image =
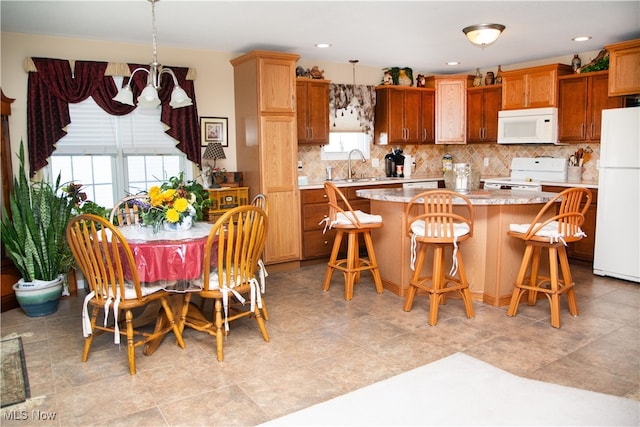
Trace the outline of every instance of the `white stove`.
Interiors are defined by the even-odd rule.
[[[535,191],[541,191],[542,187],[541,181],[558,181],[563,182],[567,180],[567,159],[563,158],[540,157],[534,158],[513,158],[511,164],[511,173],[510,177],[500,178],[494,178],[485,180],[484,185],[484,189],[515,189]]]

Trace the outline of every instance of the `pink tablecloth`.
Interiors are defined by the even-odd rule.
[[[203,268],[204,248],[212,225],[208,223],[197,223],[188,231],[161,231],[155,235],[146,227],[126,226],[120,229],[127,239],[133,253],[140,282],[150,282],[188,280],[202,278]],[[132,273],[125,265],[125,277],[130,278]]]

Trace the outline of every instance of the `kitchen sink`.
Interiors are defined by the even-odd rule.
[[[384,177],[362,177],[360,178],[340,179],[334,180],[331,182],[338,183],[353,183],[359,182],[380,181],[387,180],[390,178]]]

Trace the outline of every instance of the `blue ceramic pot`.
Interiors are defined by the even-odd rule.
[[[13,289],[16,295],[17,301],[27,316],[32,317],[38,317],[48,315],[57,311],[59,301],[62,293],[64,282],[64,276],[60,275],[56,280],[49,282],[38,281],[34,282],[24,282],[22,279],[17,283],[13,285]]]

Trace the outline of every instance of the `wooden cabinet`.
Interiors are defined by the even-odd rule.
[[[303,79],[298,78],[296,82],[297,129],[298,140],[298,144],[329,144],[329,85],[330,81],[326,80]]]
[[[501,86],[498,85],[467,88],[467,143],[493,143],[497,142],[498,127],[498,113],[501,109],[502,97]]]
[[[430,107],[429,93],[433,94],[433,90],[428,89],[389,85],[376,87],[375,134],[375,142],[380,145],[395,144],[417,144],[428,141],[428,136],[431,132],[433,108]],[[424,101],[425,110],[422,109]]]
[[[265,263],[270,264],[291,262],[299,265],[300,251],[300,241],[290,231],[299,229],[299,201],[297,183],[297,139],[295,94],[296,88],[295,67],[299,55],[265,51],[253,51],[230,61],[234,68],[234,82],[237,167],[244,172],[244,184],[250,188],[249,198],[259,193],[264,193],[269,204],[269,224],[264,256]]]
[[[209,198],[211,201],[207,215],[207,220],[211,222],[215,221],[226,212],[236,207],[249,204],[248,187],[236,187],[234,188],[208,189],[209,194]]]
[[[502,73],[503,80],[502,85],[502,110],[529,108],[557,107],[558,81],[559,76],[573,73],[571,66],[562,64],[553,64],[510,71],[506,71]]]
[[[558,136],[560,142],[582,143],[587,142],[600,143],[601,118],[603,109],[623,107],[623,97],[608,97],[608,71],[601,71],[592,73],[564,76],[559,78],[558,123]]]
[[[421,124],[421,143],[426,144],[435,144],[435,90],[431,89],[432,90],[421,90],[421,109],[422,115]]]
[[[640,94],[640,39],[604,46],[609,53],[609,77],[608,92],[609,96]]]
[[[302,260],[308,260],[318,258],[327,258],[330,256],[336,234],[335,230],[328,230],[323,234],[324,224],[320,222],[328,216],[329,211],[327,201],[328,199],[323,188],[320,189],[310,189],[301,191],[301,232]],[[364,186],[344,187],[340,188],[354,210],[361,210],[366,212],[370,212],[370,202],[368,199],[360,198],[355,194],[357,190],[365,188],[399,188],[403,185],[399,183],[373,186]],[[346,253],[346,241],[342,249],[343,253]],[[364,242],[361,242],[361,247],[364,247]]]
[[[567,246],[567,257],[584,261],[593,262],[594,256],[595,241],[596,219],[597,209],[598,189],[590,189],[592,193],[592,202],[585,216],[585,220],[581,228],[587,236],[579,241],[572,243]],[[542,190],[546,191],[559,193],[568,187],[556,186],[543,186]]]
[[[465,144],[467,140],[466,125],[466,110],[467,88],[471,87],[474,77],[469,75],[454,75],[450,76],[439,76],[427,77],[426,82],[427,86],[435,88],[435,127],[436,133],[435,144]]]

